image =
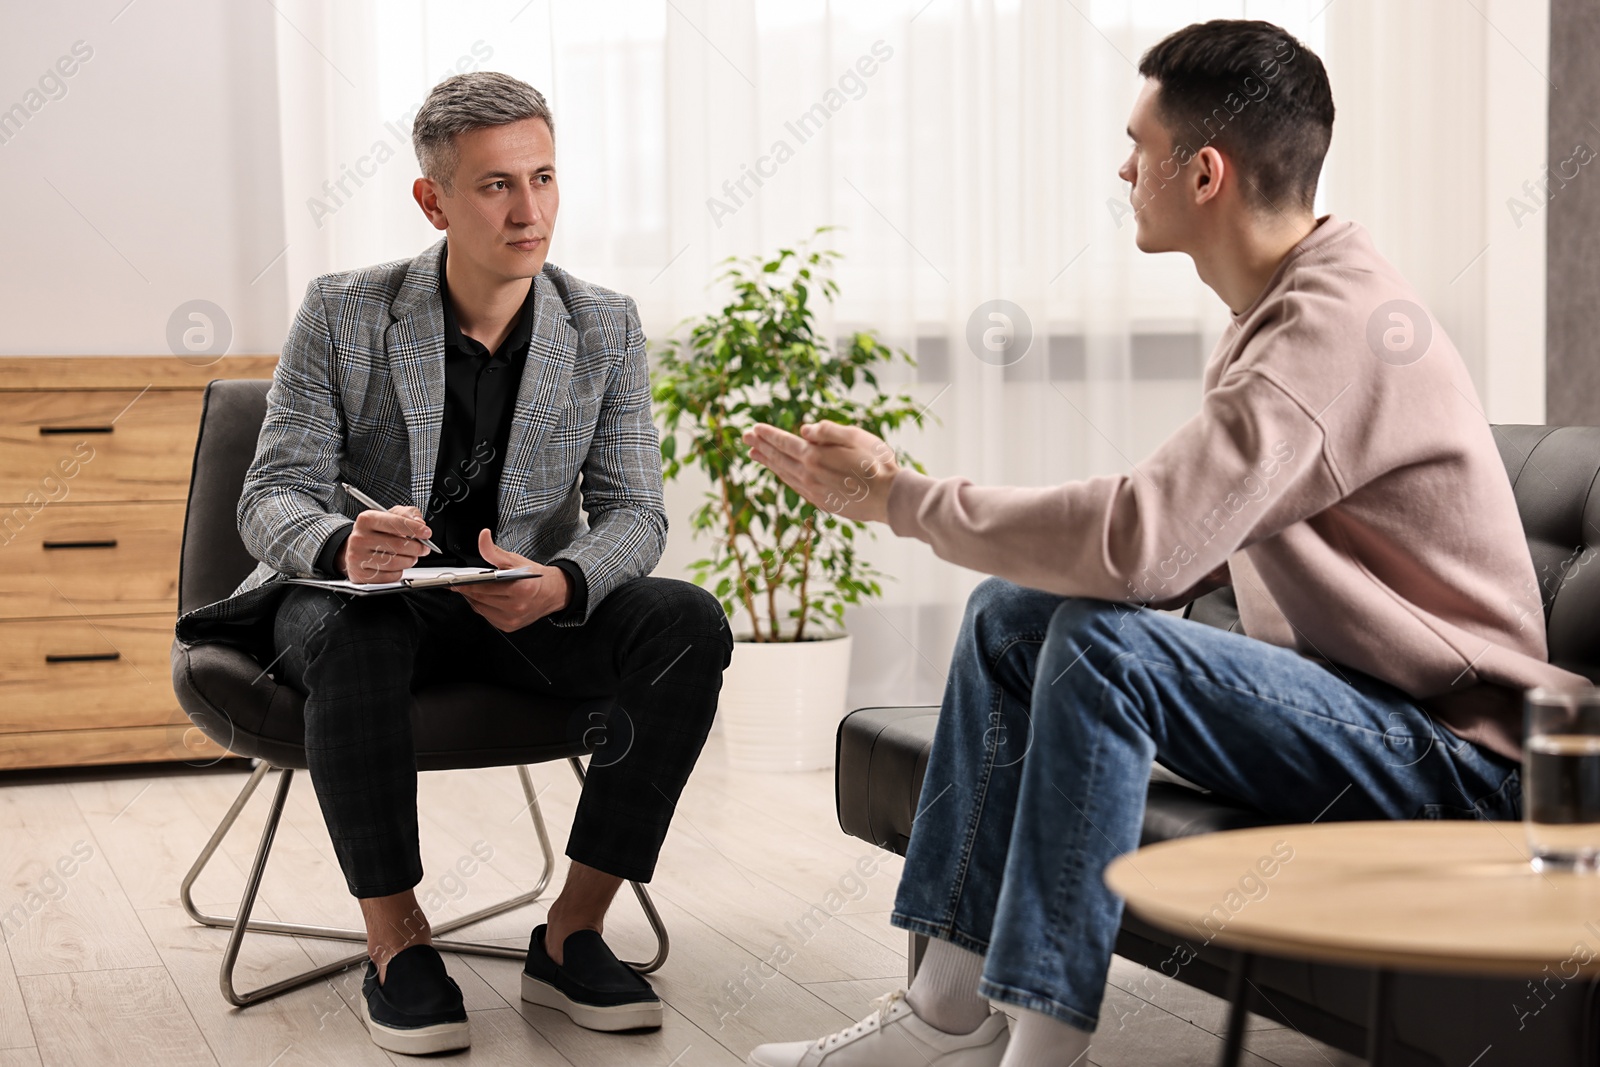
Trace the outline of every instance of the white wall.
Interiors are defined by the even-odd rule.
[[[10,4],[0,44],[0,109],[12,109],[0,142],[0,202],[5,204],[4,256],[0,263],[0,354],[159,354],[167,352],[167,322],[174,309],[188,300],[206,299],[222,307],[231,320],[234,353],[276,352],[288,317],[281,279],[261,274],[283,249],[272,22],[276,17],[271,4],[167,0],[103,0],[93,4]],[[56,87],[57,61],[77,44],[87,59]]]

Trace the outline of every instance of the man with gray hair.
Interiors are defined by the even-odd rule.
[[[592,761],[569,839],[570,869],[562,891],[531,936],[521,994],[598,1031],[659,1027],[663,1008],[646,980],[614,956],[601,937],[604,916],[622,880],[650,881],[673,811],[711,725],[733,638],[719,601],[695,585],[651,576],[667,535],[658,436],[652,421],[644,339],[633,300],[575,278],[546,260],[559,203],[551,114],[540,92],[502,73],[453,76],[435,87],[416,116],[412,138],[422,171],[412,191],[426,218],[447,236],[415,258],[313,279],[285,343],[238,509],[240,534],[260,565],[231,597],[179,621],[185,640],[235,640],[253,632],[279,680],[303,691],[308,766],[337,857],[367,926],[366,1018],[376,1044],[409,1055],[467,1047],[467,1017],[413,889],[421,881],[411,689],[427,682],[470,678],[546,697],[610,700],[609,720],[585,716],[573,736],[609,742]],[[285,582],[292,575],[387,583],[419,563],[528,568],[533,578],[373,597]],[[346,483],[392,508],[366,508],[343,489]]]

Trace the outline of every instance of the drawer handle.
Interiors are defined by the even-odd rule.
[[[56,549],[80,549],[113,548],[117,547],[118,541],[114,539],[86,540],[46,540],[42,542],[42,547],[47,550]]]
[[[38,433],[42,436],[100,434],[110,434],[114,433],[114,427],[109,425],[101,426],[41,426]]]
[[[46,664],[106,661],[115,661],[120,659],[120,653],[115,651],[107,653],[57,654],[46,654],[45,659]]]

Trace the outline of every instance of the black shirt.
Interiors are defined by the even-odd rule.
[[[535,287],[530,284],[527,297],[508,334],[494,353],[460,330],[441,271],[441,290],[445,335],[445,392],[442,424],[433,487],[424,515],[442,552],[431,564],[485,566],[477,545],[479,530],[497,528],[497,496],[515,403],[527,357],[534,318]]]
[[[507,336],[495,352],[460,330],[448,293],[441,256],[440,296],[445,328],[445,398],[435,474],[425,517],[441,553],[427,555],[418,563],[430,566],[487,566],[476,544],[480,529],[498,530],[498,491],[516,400],[529,350],[534,319],[536,286],[530,283],[527,297]],[[554,614],[552,619],[582,618],[586,608],[586,580],[580,567],[565,559],[552,562],[572,579],[573,595],[568,608]],[[336,574],[334,563],[348,535],[348,526],[329,539],[318,559],[319,570]]]

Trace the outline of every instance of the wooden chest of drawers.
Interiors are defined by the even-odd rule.
[[[276,357],[238,355],[199,368],[174,357],[0,357],[0,769],[108,763],[184,760],[220,755],[222,751],[191,727],[172,694],[168,657],[177,602],[179,545],[203,388],[211,379],[270,377]]]

